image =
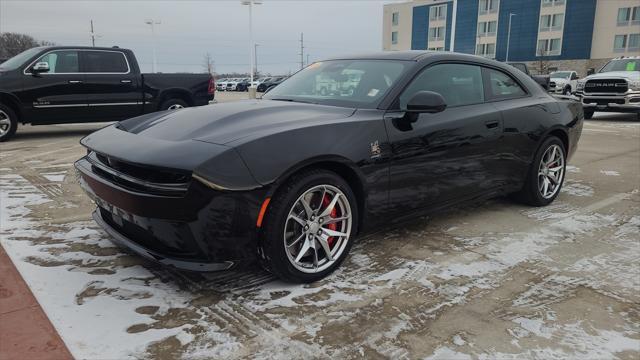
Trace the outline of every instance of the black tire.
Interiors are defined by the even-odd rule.
[[[572,93],[571,88],[572,87],[569,86],[565,87],[563,91],[563,95],[570,96]]]
[[[584,110],[584,118],[588,120],[592,118],[594,114],[594,111],[592,110]]]
[[[9,107],[5,105],[0,103],[0,143],[9,140],[16,133],[18,124],[18,119],[16,113]]]
[[[358,208],[356,198],[348,183],[334,172],[321,169],[313,169],[293,176],[280,188],[272,198],[262,224],[261,238],[259,244],[260,261],[265,269],[283,280],[298,283],[308,283],[316,281],[325,277],[339,267],[348,254],[358,230]],[[289,259],[285,247],[284,233],[287,219],[290,211],[300,196],[317,185],[330,185],[339,189],[346,196],[352,216],[351,231],[343,251],[332,265],[322,271],[314,273],[309,273],[298,270]]]
[[[178,98],[171,98],[166,100],[161,104],[159,111],[160,110],[173,110],[176,108],[185,108],[190,106],[183,100]]]
[[[517,199],[526,204],[533,206],[545,206],[553,202],[560,192],[563,184],[566,172],[566,150],[562,141],[558,138],[554,136],[550,136],[542,142],[529,169],[524,187],[519,192],[515,194]],[[559,146],[562,151],[563,161],[561,178],[559,182],[559,188],[556,190],[554,195],[548,198],[543,197],[538,187],[538,181],[539,177],[538,172],[542,158],[546,151],[554,145]]]

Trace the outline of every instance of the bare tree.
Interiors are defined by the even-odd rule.
[[[4,32],[6,33],[0,33],[0,58],[9,58],[33,47],[41,46],[54,45],[54,43],[43,41],[39,41],[29,35],[16,33]]]
[[[210,53],[206,53],[204,56],[203,61],[203,66],[206,71],[210,74],[213,75],[214,73],[214,65],[215,63]]]

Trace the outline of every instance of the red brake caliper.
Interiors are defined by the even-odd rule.
[[[327,194],[325,194],[322,201],[322,207],[326,207],[330,204],[331,200]],[[338,211],[336,206],[335,205],[333,209],[329,214],[331,218],[335,218],[339,216]],[[327,228],[331,230],[337,230],[338,223],[333,223],[331,224],[326,225],[326,229]],[[332,247],[334,242],[335,242],[335,237],[329,237],[327,241],[329,245],[330,249]]]

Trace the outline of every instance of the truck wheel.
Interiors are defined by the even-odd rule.
[[[175,110],[184,108],[188,107],[188,104],[184,101],[180,99],[174,98],[165,101],[161,104],[160,109],[161,110]]]
[[[563,95],[570,96],[572,93],[571,88],[572,87],[568,86],[563,90]]]
[[[17,121],[17,116],[14,111],[10,108],[0,103],[0,142],[6,141],[10,139],[15,133],[17,129],[18,122]]]
[[[591,119],[593,117],[594,113],[594,111],[592,110],[584,110],[584,118],[587,119]]]

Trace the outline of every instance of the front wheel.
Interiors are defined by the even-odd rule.
[[[355,195],[348,184],[335,173],[324,170],[312,170],[295,176],[277,192],[269,206],[265,220],[260,248],[263,264],[267,270],[286,281],[307,283],[321,279],[335,270],[345,259],[352,245],[353,238],[357,231],[358,212]]]
[[[522,190],[518,193],[518,197],[524,202],[533,206],[545,206],[553,202],[558,195],[562,186],[564,180],[566,165],[566,150],[564,145],[560,139],[552,135],[544,141],[540,147],[529,170],[525,184]]]
[[[17,116],[14,111],[10,108],[0,103],[0,142],[6,141],[10,139],[15,133],[18,125]]]
[[[566,87],[563,91],[563,95],[570,96],[572,94],[571,87]]]

